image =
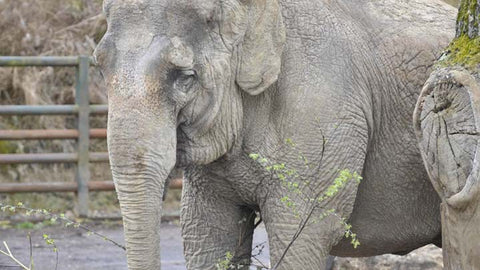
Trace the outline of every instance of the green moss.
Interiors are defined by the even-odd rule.
[[[477,1],[475,0],[469,0],[465,1],[461,1],[461,5],[460,5],[458,14],[457,19],[457,21],[460,21],[468,23],[469,19],[469,15],[470,16],[475,13],[477,5]]]
[[[437,64],[442,67],[459,65],[465,68],[470,70],[478,68],[480,61],[480,37],[472,39],[465,35],[461,35],[461,36],[453,40],[450,44],[445,51],[444,55]]]
[[[0,141],[0,154],[9,154],[16,153],[17,149],[17,145],[13,143],[6,141]],[[8,170],[16,166],[17,165],[0,165],[0,173],[2,173],[3,174],[8,172]]]
[[[15,153],[17,149],[17,148],[16,144],[6,141],[0,141],[0,154],[8,154]]]
[[[470,35],[472,38],[478,35],[478,31],[479,23],[480,19],[479,8],[477,0],[463,0],[460,5],[457,17],[457,37],[460,37],[462,35]]]

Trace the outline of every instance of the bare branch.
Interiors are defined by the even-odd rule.
[[[4,245],[7,251],[7,252],[4,251],[0,249],[0,254],[2,254],[10,258],[16,263],[23,269],[27,270],[31,270],[31,269],[27,267],[23,264],[16,258],[14,256],[10,250],[6,242],[4,241],[3,240],[3,245]]]

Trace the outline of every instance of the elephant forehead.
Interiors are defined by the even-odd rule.
[[[215,7],[219,5],[219,1],[217,0],[169,0],[169,6],[177,8],[185,11],[190,10],[198,14],[198,15],[207,17],[211,12],[215,10]]]
[[[198,0],[157,0],[153,1],[139,0],[113,1],[107,0],[104,5],[104,11],[106,15],[110,33],[118,38],[123,39],[127,36],[138,43],[149,44],[148,35],[162,35],[171,37],[178,36],[193,36],[203,34],[207,29],[206,22],[214,18],[218,7],[216,4],[217,0],[206,0],[202,1]]]
[[[173,10],[177,10],[181,14],[188,15],[193,12],[202,17],[209,17],[221,3],[219,0],[124,0],[120,1],[110,0],[105,0],[103,7],[104,11],[107,15],[118,10],[127,10],[128,12],[132,12],[142,10],[147,10],[155,12],[161,12],[166,9]]]
[[[127,29],[120,39],[117,40],[117,50],[125,52],[135,50],[135,51],[143,49],[148,48],[152,41],[155,34],[150,31],[136,31],[136,29]]]

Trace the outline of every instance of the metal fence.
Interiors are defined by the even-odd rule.
[[[96,114],[108,114],[108,105],[89,105],[88,72],[89,66],[93,63],[90,57],[86,56],[54,57],[25,57],[9,56],[0,58],[0,67],[52,66],[64,66],[75,67],[76,71],[75,90],[75,105],[47,105],[37,106],[15,105],[6,105],[0,106],[0,115],[77,115],[77,129],[73,130],[0,130],[0,140],[77,139],[77,153],[16,154],[0,154],[0,164],[56,163],[76,163],[75,182],[23,183],[0,183],[0,193],[35,192],[76,192],[78,201],[78,212],[80,216],[88,216],[88,191],[107,191],[114,190],[113,181],[90,181],[89,162],[108,162],[108,153],[100,152],[89,153],[89,146],[90,138],[106,138],[106,129],[90,129],[89,116]],[[181,188],[181,180],[177,179],[171,183],[170,188]]]

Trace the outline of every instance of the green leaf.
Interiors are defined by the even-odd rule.
[[[357,240],[356,239],[353,243],[353,247],[356,249],[360,244],[361,243]]]
[[[292,147],[295,147],[296,145],[293,140],[294,139],[288,138],[287,138],[285,142],[287,142],[285,143]]]

